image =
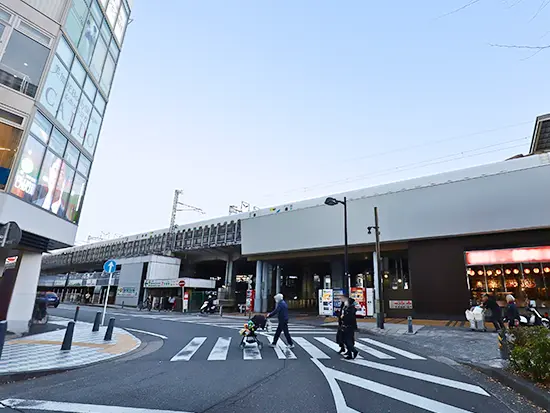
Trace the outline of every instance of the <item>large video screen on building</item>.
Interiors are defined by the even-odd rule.
[[[90,169],[91,161],[73,144],[41,113],[37,111],[30,132],[22,152],[22,157],[16,170],[16,174],[11,193],[18,197],[53,213],[60,217],[76,223],[79,217],[88,176]]]

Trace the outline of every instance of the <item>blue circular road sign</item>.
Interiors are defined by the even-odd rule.
[[[116,269],[116,261],[112,259],[109,260],[104,263],[104,264],[103,268],[106,273],[114,273]]]

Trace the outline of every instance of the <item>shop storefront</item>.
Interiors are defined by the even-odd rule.
[[[550,246],[472,251],[465,252],[466,271],[468,286],[473,300],[479,301],[484,293],[489,293],[494,295],[501,306],[506,304],[505,297],[509,294],[513,295],[520,306],[524,306],[531,300],[535,300],[539,308],[550,307]]]
[[[85,273],[77,273],[50,275],[43,275],[39,278],[38,291],[53,291],[60,297],[61,302],[86,303],[90,304],[95,303],[103,303],[107,292],[107,288],[109,281],[109,275],[102,272],[89,272]],[[112,282],[108,300],[109,304],[114,304],[116,295],[120,272],[116,271],[112,277]]]
[[[172,279],[146,279],[143,285],[145,292],[145,297],[151,297],[153,301],[152,305],[154,309],[172,309],[175,311],[197,311],[209,295],[217,295],[216,289],[216,280],[193,278],[174,278]],[[170,298],[176,299],[174,305],[168,305]]]

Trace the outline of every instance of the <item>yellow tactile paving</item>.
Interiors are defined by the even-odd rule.
[[[134,348],[139,344],[137,340],[128,334],[114,334],[114,342],[97,343],[85,342],[77,342],[79,341],[72,342],[72,346],[102,349],[99,350],[111,354],[122,354],[128,352]],[[6,341],[6,345],[28,344],[31,345],[52,345],[61,346],[62,341],[54,340],[40,340],[18,339]]]

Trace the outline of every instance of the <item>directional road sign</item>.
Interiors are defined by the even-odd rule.
[[[104,264],[103,268],[106,273],[114,273],[116,269],[116,261],[112,259],[109,260],[104,263]]]

